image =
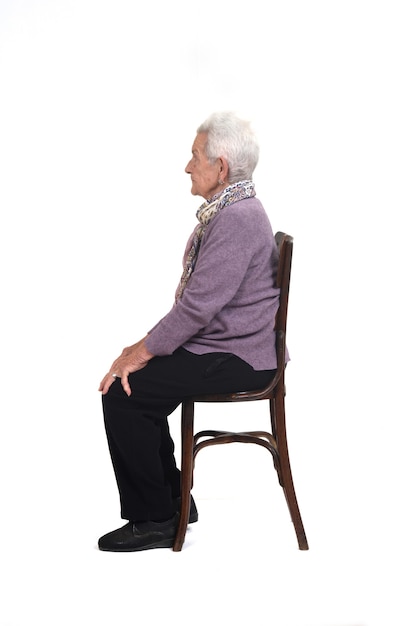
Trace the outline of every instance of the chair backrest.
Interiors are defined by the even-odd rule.
[[[293,246],[293,238],[288,234],[278,231],[275,235],[275,240],[277,244],[279,255],[276,279],[276,283],[280,290],[279,306],[275,318],[277,369],[273,378],[265,388],[260,390],[245,392],[246,391],[218,395],[218,401],[224,401],[226,397],[228,401],[257,400],[275,397],[279,390],[283,388],[284,382],[284,373],[286,362],[287,353],[286,348],[286,335],[288,304],[291,269]]]
[[[271,399],[275,397],[279,390],[282,389],[286,359],[286,333],[288,301],[291,267],[293,243],[293,238],[285,233],[281,232],[277,232],[275,238],[278,248],[279,256],[276,279],[277,285],[280,289],[280,297],[279,306],[275,318],[277,365],[277,369],[275,375],[265,388],[258,390],[233,392],[225,394],[214,394],[194,396],[194,401],[205,402],[207,401],[212,402],[216,401],[223,402],[249,400]]]
[[[291,270],[293,246],[293,238],[288,234],[281,232],[276,232],[275,239],[279,252],[279,258],[277,272],[277,285],[280,289],[280,301],[275,320],[276,340],[278,364],[277,370],[279,375],[285,365],[286,353],[286,334],[287,322],[288,304]]]

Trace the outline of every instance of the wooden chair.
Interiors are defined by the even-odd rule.
[[[285,366],[287,313],[293,244],[292,237],[279,231],[275,236],[279,252],[279,258],[277,274],[277,283],[280,288],[280,303],[276,316],[276,334],[277,370],[273,379],[266,388],[254,391],[244,391],[226,394],[196,396],[188,399],[182,403],[182,420],[181,427],[182,449],[181,470],[182,474],[180,518],[173,550],[181,551],[184,541],[188,523],[190,506],[190,492],[192,488],[195,457],[200,450],[211,445],[223,444],[235,442],[253,443],[263,446],[271,453],[280,484],[284,492],[300,550],[308,550],[308,545],[298,505],[292,477],[287,442],[285,414],[285,384],[284,380]],[[271,432],[260,431],[242,432],[230,432],[211,430],[202,431],[194,435],[194,405],[198,402],[245,402],[269,399],[271,426]]]

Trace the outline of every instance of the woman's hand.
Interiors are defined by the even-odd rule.
[[[129,397],[131,394],[131,390],[128,379],[129,374],[144,368],[153,356],[147,349],[145,345],[145,337],[142,340],[131,346],[124,349],[119,357],[113,363],[110,369],[101,382],[99,388],[103,395],[107,393],[110,387],[113,383],[116,377],[121,378],[121,383],[124,390]]]

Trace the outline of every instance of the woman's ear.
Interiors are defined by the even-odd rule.
[[[221,181],[225,182],[228,180],[229,168],[228,163],[224,157],[220,157],[218,158],[219,162],[219,181]]]

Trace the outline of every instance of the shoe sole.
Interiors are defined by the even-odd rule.
[[[164,548],[172,548],[174,544],[174,538],[168,539],[152,543],[145,546],[132,547],[128,548],[108,548],[99,546],[99,550],[103,551],[118,552],[130,552],[143,551],[151,549]]]

